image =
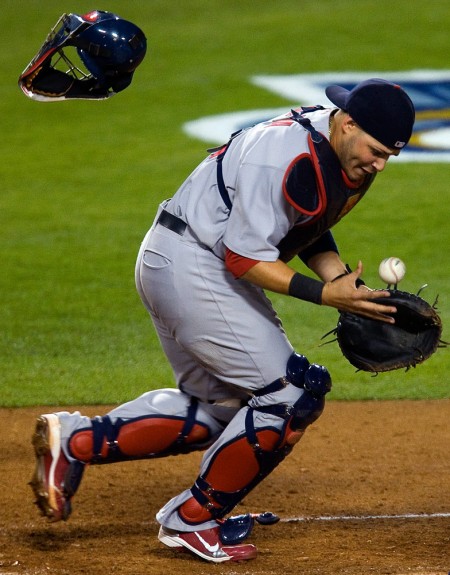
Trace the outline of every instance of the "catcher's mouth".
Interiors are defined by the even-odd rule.
[[[344,171],[349,180],[355,184],[360,184],[368,173],[362,166],[356,166],[350,169]]]
[[[366,168],[361,166],[359,169],[362,171],[363,175],[369,175],[373,174],[376,170],[372,168]]]

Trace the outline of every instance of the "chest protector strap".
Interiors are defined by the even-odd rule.
[[[223,170],[222,165],[223,159],[231,143],[240,133],[245,130],[241,129],[233,133],[230,137],[229,141],[224,145],[216,148],[208,149],[208,152],[212,153],[212,157],[216,157],[217,169],[217,179],[218,189],[222,199],[229,211],[231,211],[232,207],[232,203],[227,189],[224,181],[223,174]]]

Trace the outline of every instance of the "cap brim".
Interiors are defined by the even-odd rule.
[[[348,96],[350,93],[350,91],[340,86],[336,85],[328,86],[325,91],[326,95],[331,102],[340,108],[345,110],[347,105]]]

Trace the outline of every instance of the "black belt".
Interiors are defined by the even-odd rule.
[[[164,210],[162,210],[158,218],[157,222],[168,229],[182,236],[186,229],[187,225],[184,221],[168,212]]]

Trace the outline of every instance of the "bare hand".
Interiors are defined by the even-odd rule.
[[[397,310],[386,301],[386,305],[376,303],[372,300],[380,298],[389,297],[389,292],[385,290],[372,290],[363,285],[356,289],[355,281],[361,276],[363,269],[361,260],[356,269],[349,274],[344,276],[333,282],[329,282],[325,283],[322,294],[322,304],[335,308],[341,311],[356,313],[370,318],[389,323],[395,323],[395,319],[389,314],[394,314]]]

